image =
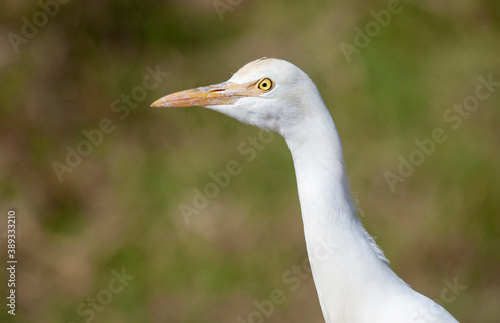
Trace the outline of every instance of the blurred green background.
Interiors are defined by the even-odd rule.
[[[355,45],[356,28],[363,29],[376,18],[369,12],[387,9],[388,1],[294,1],[208,0],[176,1],[132,0],[109,2],[76,0],[48,7],[51,17],[35,2],[3,1],[0,16],[0,182],[2,220],[10,209],[17,211],[17,311],[14,319],[4,305],[0,315],[1,322],[248,322],[258,303],[269,299],[272,290],[282,289],[286,298],[264,322],[323,322],[312,279],[306,276],[294,292],[281,276],[306,258],[306,253],[292,161],[284,141],[278,135],[249,163],[237,148],[260,130],[202,108],[164,110],[148,108],[154,100],[175,91],[224,81],[249,61],[265,56],[287,59],[304,70],[314,80],[332,114],[341,135],[352,192],[359,201],[363,223],[385,252],[395,272],[419,292],[439,301],[461,322],[497,322],[500,315],[500,109],[499,87],[453,130],[442,114],[475,94],[481,76],[500,82],[500,4],[496,0],[401,2],[402,11],[370,38],[367,46],[346,58],[340,44]],[[383,174],[398,171],[399,155],[406,159],[418,148],[414,141],[429,138],[435,128],[443,128],[448,138],[392,192]],[[222,171],[230,160],[236,160],[243,170],[186,224],[179,205],[193,206],[194,190],[213,182],[209,173]],[[108,118],[113,130],[103,135],[76,167],[66,169],[59,180],[53,168],[54,162],[65,163],[68,148],[77,149],[86,138],[82,131],[95,129]],[[165,73],[150,91],[141,87],[148,68]],[[6,257],[6,220],[0,221],[1,259]],[[6,297],[7,270],[1,270],[2,297]],[[113,277],[123,270],[131,277],[120,285]],[[446,289],[455,281],[466,290]],[[35,19],[39,27],[24,27]]]

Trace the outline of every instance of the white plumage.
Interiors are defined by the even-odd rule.
[[[430,299],[413,290],[392,271],[383,253],[363,227],[356,215],[356,209],[351,201],[340,139],[332,118],[315,85],[305,73],[291,63],[282,60],[265,58],[246,64],[225,83],[174,93],[154,102],[154,107],[173,107],[202,106],[223,113],[240,121],[264,129],[275,131],[283,136],[292,154],[295,168],[307,249],[314,279],[325,321],[329,323],[347,322],[386,323],[458,322],[448,312]]]

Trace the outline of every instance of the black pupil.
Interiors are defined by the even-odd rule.
[[[261,85],[265,88],[267,87],[267,82],[265,82]]]

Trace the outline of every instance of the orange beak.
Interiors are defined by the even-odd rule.
[[[231,105],[243,97],[257,96],[261,93],[255,90],[254,83],[239,84],[232,82],[225,82],[223,83],[177,92],[166,96],[154,102],[151,106],[154,107],[186,107],[199,106],[222,105]]]

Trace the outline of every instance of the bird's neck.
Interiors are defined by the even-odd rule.
[[[391,276],[392,272],[384,261],[382,253],[364,229],[356,215],[356,209],[351,201],[340,139],[332,119],[326,107],[316,116],[309,117],[294,132],[286,134],[285,139],[292,153],[297,178],[298,188],[308,254],[320,302],[327,322],[333,321],[340,322],[347,318],[354,318],[356,307],[361,304],[371,286],[375,289],[387,276]]]

